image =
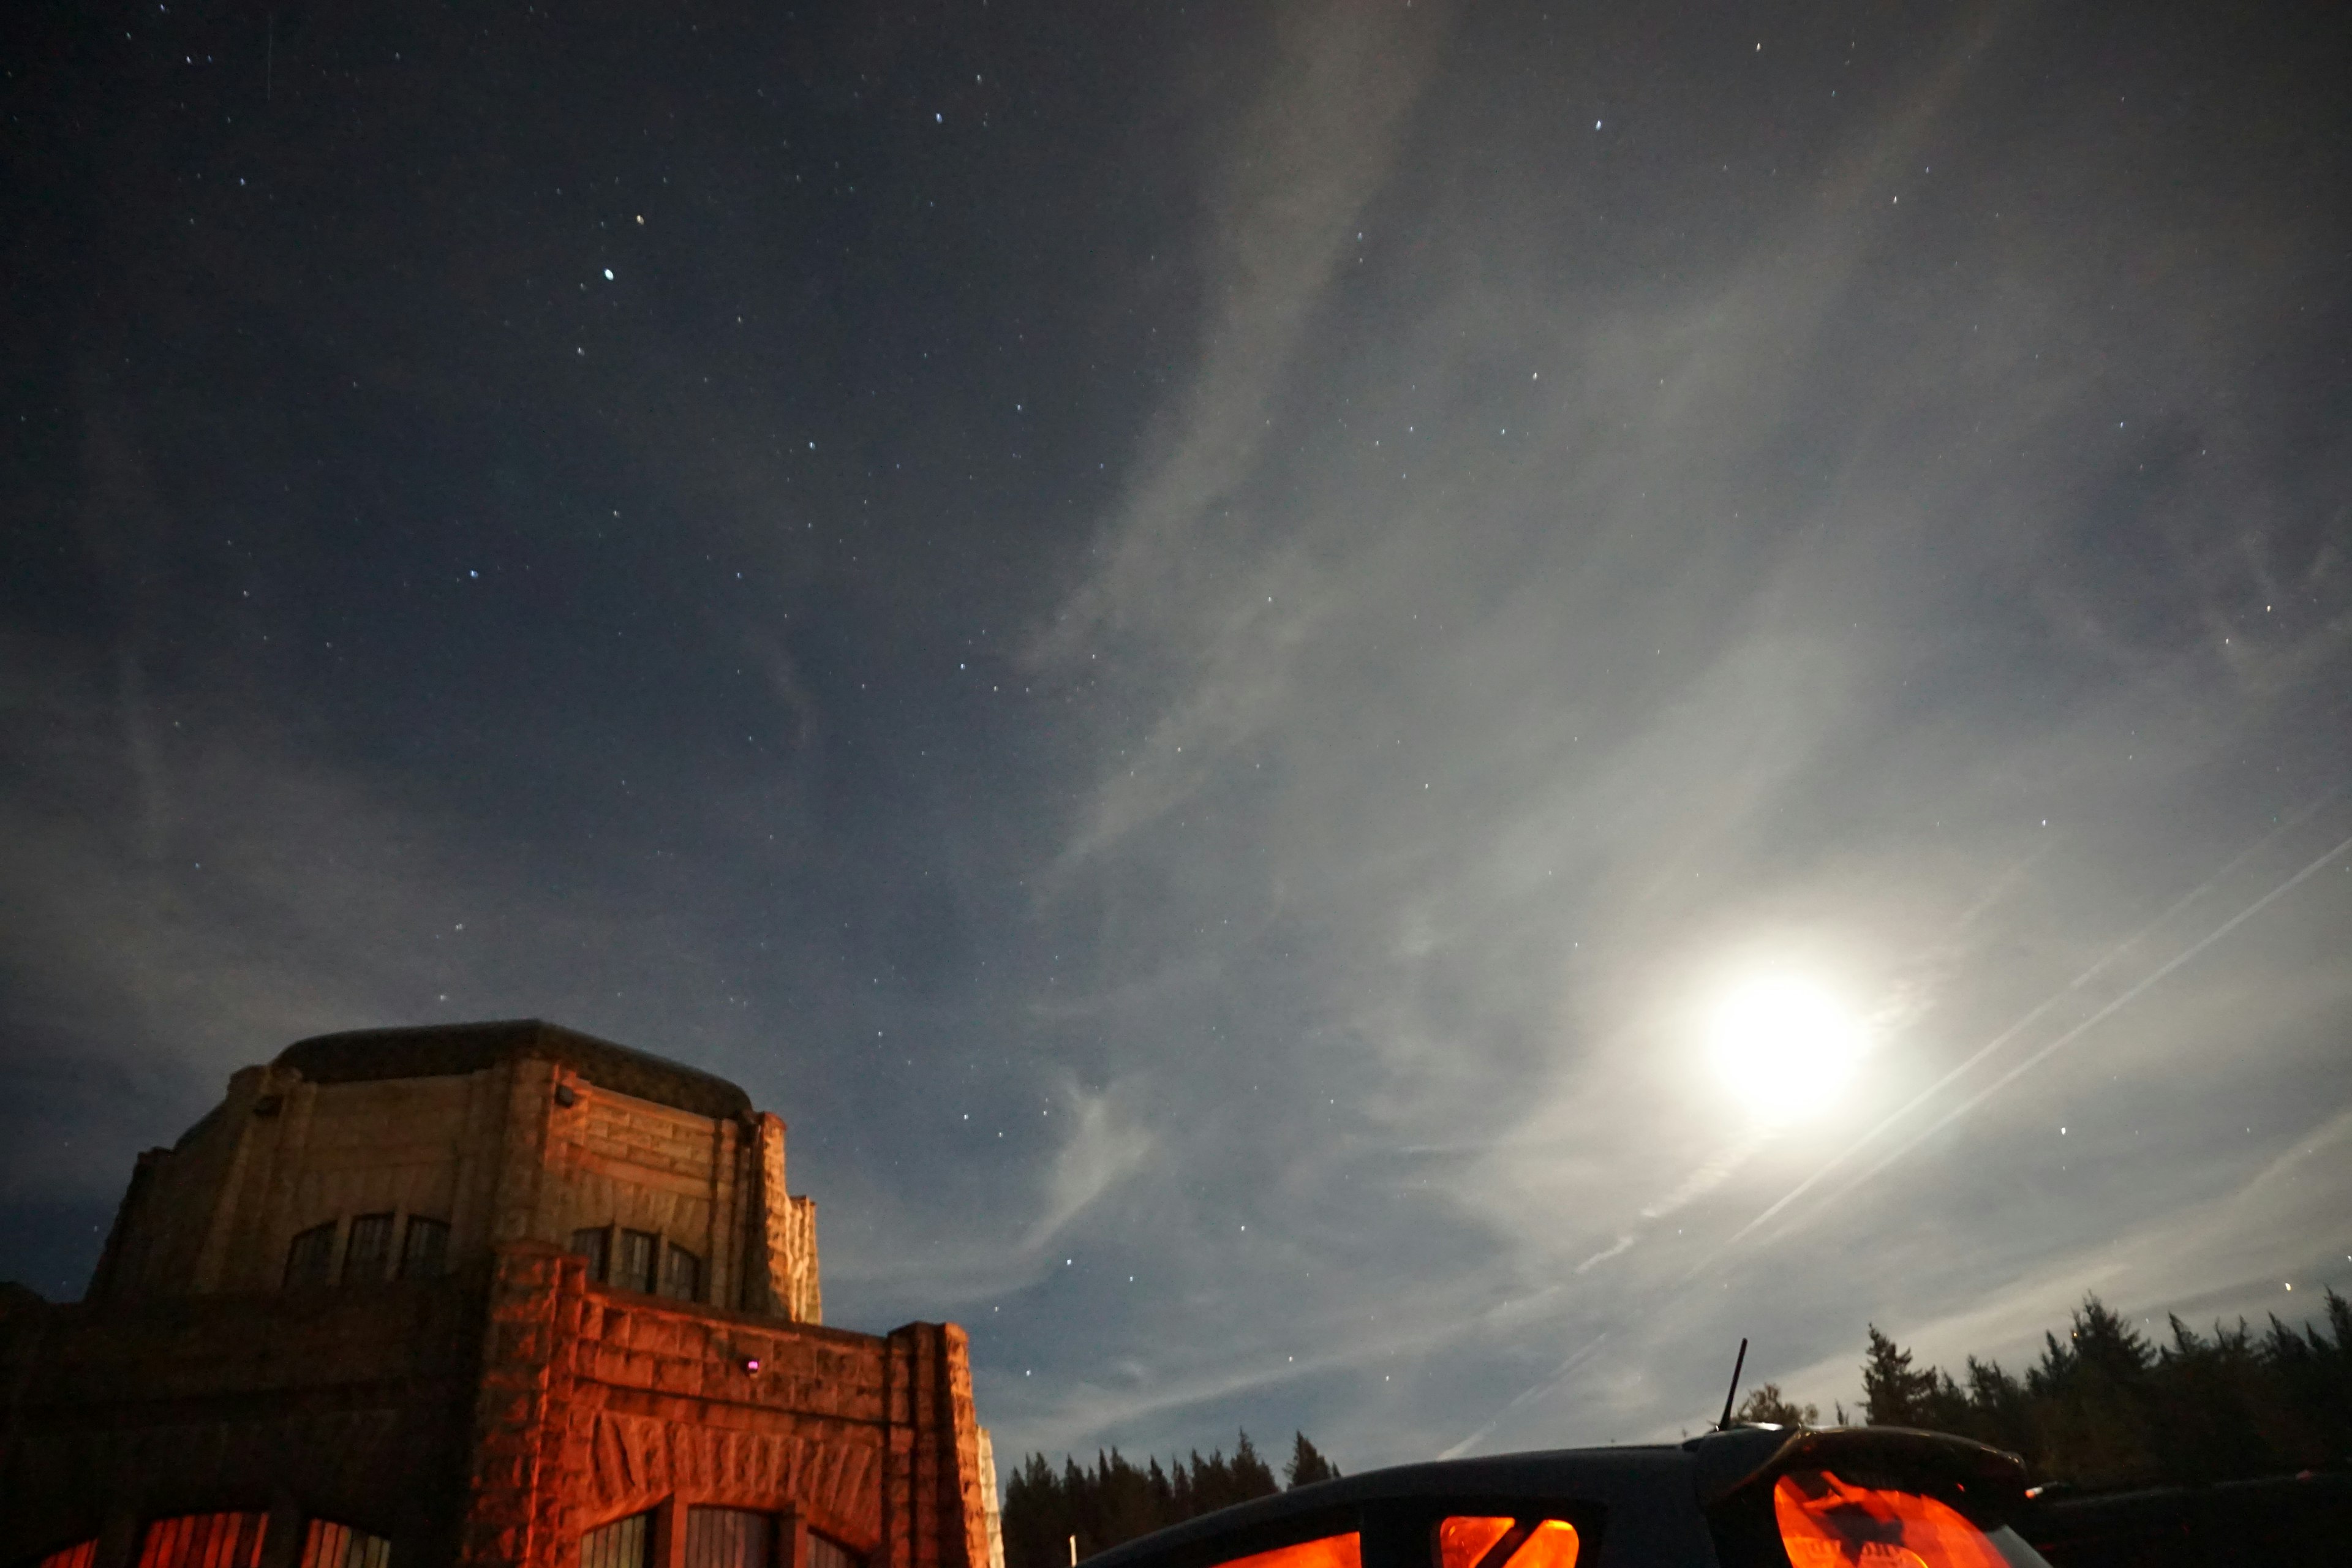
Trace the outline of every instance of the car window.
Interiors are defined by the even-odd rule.
[[[1572,1523],[1558,1519],[1526,1519],[1505,1516],[1453,1516],[1441,1521],[1435,1531],[1436,1568],[1575,1568],[1580,1542]]]
[[[1351,1531],[1304,1542],[1223,1562],[1217,1568],[1360,1568],[1360,1544],[1358,1533]]]
[[[1779,1477],[1772,1489],[1773,1514],[1790,1568],[2025,1568],[2042,1560],[2006,1529],[1989,1533],[1948,1503],[1922,1493],[1850,1482],[1830,1468],[1795,1470]]]

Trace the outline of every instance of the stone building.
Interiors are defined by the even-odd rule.
[[[814,1202],[786,1192],[784,1124],[723,1079],[572,1031],[528,1021],[360,1032],[310,1038],[231,1077],[226,1098],[173,1145],[141,1156],[84,1301],[57,1305],[9,1286],[0,1299],[0,1568],[1001,1568],[992,1457],[974,1414],[962,1330],[921,1322],[877,1336],[822,1326]]]

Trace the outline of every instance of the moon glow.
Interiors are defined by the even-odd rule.
[[[1823,1110],[1843,1096],[1865,1049],[1864,1032],[1852,1016],[1829,992],[1803,979],[1783,975],[1753,979],[1735,988],[1717,1008],[1709,1038],[1709,1057],[1723,1084],[1759,1119],[1772,1124],[1801,1120]]]

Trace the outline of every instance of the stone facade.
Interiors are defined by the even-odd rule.
[[[387,1543],[394,1568],[581,1568],[583,1538],[615,1521],[648,1516],[642,1568],[686,1568],[689,1514],[703,1507],[751,1510],[773,1523],[772,1568],[992,1568],[1001,1563],[988,1439],[975,1421],[962,1330],[917,1323],[879,1337],[822,1327],[813,1203],[784,1190],[784,1126],[721,1080],[565,1030],[527,1023],[322,1037],[233,1076],[226,1100],[171,1148],[142,1156],[86,1300],[62,1305],[0,1293],[0,1564],[33,1563],[94,1541],[88,1568],[133,1568],[155,1520],[220,1510],[268,1515],[258,1568],[302,1568],[321,1519]]]

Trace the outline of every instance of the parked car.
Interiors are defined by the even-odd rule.
[[[2023,1468],[2018,1458],[1958,1437],[1885,1427],[1800,1430],[1745,1425],[1672,1445],[1560,1450],[1404,1466],[1308,1486],[1192,1520],[1095,1555],[1087,1568],[2048,1568],[2009,1524],[2023,1505]]]

